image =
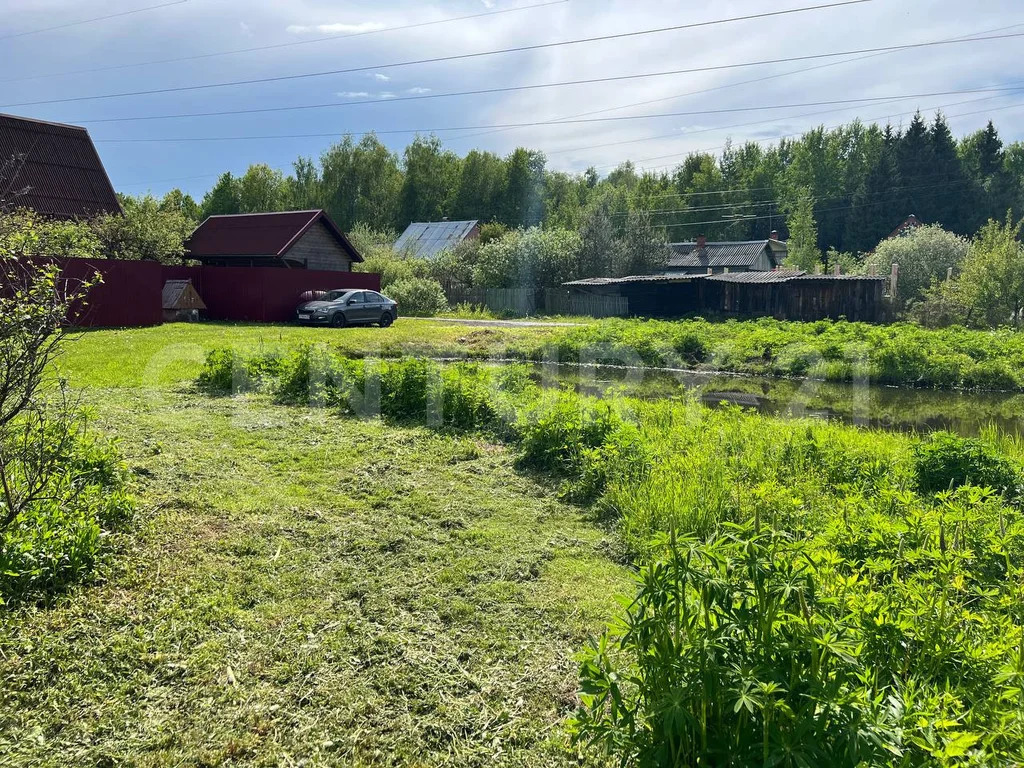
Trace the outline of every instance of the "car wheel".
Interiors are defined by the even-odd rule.
[[[392,325],[394,321],[393,315],[389,312],[384,312],[379,323],[380,327],[386,328]]]
[[[337,328],[344,328],[347,324],[347,320],[343,312],[339,312],[332,316],[331,322],[331,326]]]

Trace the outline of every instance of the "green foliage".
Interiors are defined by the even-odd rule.
[[[1013,498],[1017,495],[1020,479],[1018,471],[996,450],[977,439],[965,438],[946,432],[938,432],[914,447],[914,461],[918,489],[923,493],[934,493],[969,485],[990,488]]]
[[[821,599],[813,560],[801,547],[778,536],[743,529],[705,544],[694,540],[671,541],[666,556],[643,568],[638,596],[630,606],[613,641],[607,635],[589,649],[580,668],[583,703],[573,727],[578,740],[601,746],[625,765],[650,766],[701,765],[816,765],[852,766],[880,762],[896,755],[893,718],[864,681],[871,675],[845,617],[835,615]]]
[[[1024,519],[1013,502],[976,484],[1004,488],[1020,474],[1021,447],[1009,441],[979,443],[941,434],[927,440],[810,421],[785,421],[729,408],[710,410],[691,402],[598,401],[567,391],[541,393],[516,368],[507,374],[475,366],[445,367],[425,360],[355,361],[305,348],[287,363],[308,382],[320,381],[314,370],[332,369],[344,381],[323,404],[358,413],[345,399],[379,388],[382,417],[460,430],[484,429],[519,446],[521,465],[563,478],[568,497],[596,501],[615,521],[640,567],[639,587],[622,620],[584,653],[581,669],[582,705],[573,725],[576,740],[596,745],[624,765],[770,764],[785,765],[1011,765],[1024,758],[1024,616],[1019,609],[1024,568]],[[286,373],[277,392],[292,388]]]
[[[969,248],[956,294],[968,309],[966,318],[997,326],[1011,322],[1019,328],[1024,307],[1024,246],[1020,241],[1023,222],[1014,222],[1010,213],[1002,223],[991,219],[981,230]]]
[[[408,277],[391,282],[386,289],[387,296],[398,303],[400,313],[407,316],[433,316],[444,312],[449,306],[441,285],[435,280],[416,277]]]
[[[474,219],[515,228],[577,229],[583,227],[594,206],[607,202],[621,236],[628,214],[650,214],[657,233],[671,242],[691,240],[702,231],[712,240],[765,239],[776,227],[793,241],[794,263],[811,270],[829,248],[848,254],[870,253],[909,213],[966,237],[986,222],[1024,204],[1023,152],[1018,143],[1005,148],[993,124],[957,142],[943,116],[939,113],[930,123],[918,114],[905,129],[854,122],[830,129],[817,127],[794,139],[783,138],[773,145],[727,143],[720,154],[694,153],[667,172],[640,171],[629,160],[601,179],[592,167],[580,175],[548,170],[543,153],[520,147],[506,157],[475,149],[462,158],[444,149],[435,137],[417,137],[399,157],[371,134],[357,141],[348,135],[315,160],[299,157],[290,176],[269,186],[281,187],[283,204],[297,209],[324,207],[346,232],[361,221],[377,229],[406,227],[413,220]],[[239,181],[225,173],[203,200],[202,215],[242,211]]]
[[[499,240],[509,233],[509,228],[505,225],[499,222],[492,221],[480,225],[480,234],[478,238],[480,245],[486,245],[491,242]]]
[[[474,274],[474,285],[484,288],[529,288],[540,289],[559,286],[564,282],[577,276],[578,263],[576,258],[580,248],[580,237],[575,233],[563,230],[543,230],[535,228],[510,233],[503,238],[481,247]]]
[[[192,224],[197,225],[200,221],[200,209],[198,205],[191,195],[184,193],[179,188],[174,188],[165,194],[160,201],[160,208],[165,211],[178,213]]]
[[[379,231],[391,230],[398,225],[400,196],[403,182],[403,176],[397,155],[389,150],[374,134],[367,134],[356,143],[350,135],[326,150],[321,157],[319,174],[311,161],[296,162],[294,187],[301,189],[304,199],[317,202],[311,206],[307,201],[302,207],[323,207],[336,223],[346,232],[361,224]],[[395,242],[393,236],[388,244]]]
[[[134,512],[134,501],[129,491],[128,473],[115,447],[76,430],[77,437],[73,442],[60,445],[62,471],[49,478],[45,492],[22,513],[12,526],[0,532],[0,603],[9,605],[16,600],[43,599],[86,577],[94,567],[104,548],[104,537],[128,520]]]
[[[921,298],[934,281],[944,280],[950,267],[958,268],[968,254],[968,242],[963,238],[944,230],[939,225],[915,228],[905,235],[887,240],[880,244],[874,254],[866,262],[867,266],[874,267],[878,274],[889,275],[894,263],[899,265],[897,296],[900,306],[906,306]]]
[[[815,266],[822,261],[822,255],[818,245],[818,230],[814,215],[814,199],[809,189],[799,190],[788,212],[787,226],[789,231],[787,266],[809,272],[814,270]]]
[[[241,205],[238,181],[229,171],[220,176],[215,184],[204,196],[200,204],[200,220],[215,215],[229,215],[241,213]]]
[[[149,260],[171,265],[181,263],[185,251],[184,242],[194,229],[194,222],[177,209],[166,208],[150,195],[136,198],[121,196],[123,215],[108,214],[95,219],[94,226],[103,251],[110,258],[130,260]]]
[[[36,256],[66,258],[105,258],[102,243],[88,222],[53,220],[41,217],[31,210],[22,209],[9,212],[0,211],[0,254],[10,257]]]

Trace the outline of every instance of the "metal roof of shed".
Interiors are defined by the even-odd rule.
[[[767,251],[774,259],[780,244],[769,240],[752,241],[709,242],[702,246],[692,242],[669,244],[673,252],[668,261],[667,268],[714,268],[752,266],[761,254]]]
[[[798,270],[774,270],[772,271],[754,271],[730,273],[724,273],[706,276],[706,280],[717,282],[742,283],[772,283],[785,282],[803,276],[805,272]]]
[[[660,275],[639,275],[614,278],[603,277],[588,278],[562,283],[566,286],[595,286],[624,284],[648,282],[667,283],[684,283],[699,279],[705,279],[708,275],[698,274],[664,274]]]
[[[479,222],[475,220],[462,221],[422,222],[411,223],[395,243],[396,250],[409,252],[413,257],[424,258],[433,258],[442,252],[453,248],[467,238]]]
[[[0,182],[11,206],[30,208],[41,214],[62,218],[89,217],[105,213],[121,213],[121,206],[89,134],[83,127],[0,114]]]

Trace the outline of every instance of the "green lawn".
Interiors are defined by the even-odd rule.
[[[71,345],[63,367],[95,412],[94,427],[116,437],[137,479],[140,509],[135,526],[111,538],[108,557],[94,579],[46,607],[17,607],[4,616],[0,637],[0,766],[109,765],[577,765],[565,744],[561,724],[576,705],[576,652],[619,610],[612,596],[633,591],[614,536],[593,521],[586,510],[558,502],[552,488],[515,470],[508,450],[482,441],[337,417],[331,411],[277,406],[259,397],[217,399],[194,393],[190,382],[206,349],[226,344],[253,345],[309,339],[365,344],[381,335],[411,344],[428,325],[434,338],[457,346],[477,329],[408,320],[388,331],[173,325],[153,329],[87,332]]]
[[[76,385],[84,387],[160,387],[192,380],[198,373],[207,352],[217,347],[232,347],[244,352],[258,348],[290,348],[300,342],[323,343],[361,354],[403,354],[500,356],[505,348],[515,344],[541,343],[554,338],[566,329],[555,327],[478,327],[413,318],[402,318],[390,328],[308,328],[291,325],[267,325],[219,323],[187,324],[177,323],[148,328],[85,331],[75,335],[61,367]]]

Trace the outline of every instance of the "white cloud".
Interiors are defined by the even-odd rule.
[[[433,89],[422,87],[414,87],[408,89],[407,93],[416,95],[429,94]]]
[[[327,34],[363,34],[384,29],[387,25],[377,22],[364,22],[359,24],[333,23],[313,25],[289,25],[285,31],[294,34],[302,34],[312,32]]]
[[[383,99],[390,99],[395,98],[395,94],[390,92],[381,92],[378,96],[378,98]]]
[[[342,91],[335,94],[339,97],[349,99],[366,98],[370,98],[371,96],[370,92],[360,91],[359,92],[353,91]]]
[[[391,79],[391,77],[385,74],[381,73],[375,73],[373,76],[375,79],[381,82],[389,82]]]
[[[252,31],[248,24],[243,21],[239,21],[239,28],[242,35],[246,37],[251,38],[254,36]]]

